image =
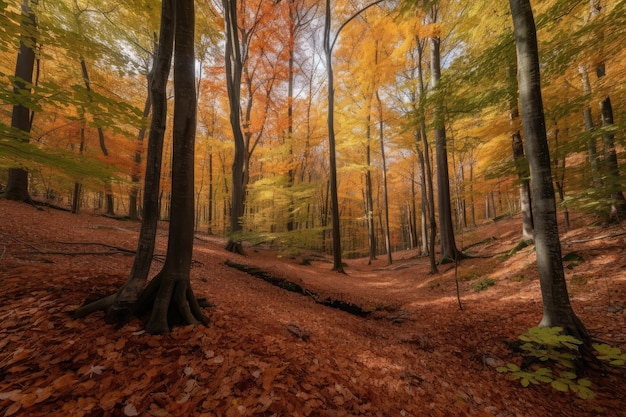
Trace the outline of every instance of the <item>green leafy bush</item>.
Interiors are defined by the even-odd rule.
[[[500,372],[507,372],[511,380],[519,380],[523,387],[527,387],[532,384],[549,383],[554,389],[564,392],[572,391],[581,398],[586,399],[593,398],[595,394],[591,389],[591,381],[585,378],[577,378],[575,361],[580,358],[579,346],[583,343],[573,336],[562,334],[563,329],[559,327],[533,327],[519,337],[520,341],[519,349],[529,366],[523,367],[510,363],[505,366],[496,368]]]

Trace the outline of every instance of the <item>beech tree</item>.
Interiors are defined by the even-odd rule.
[[[533,14],[529,0],[509,0],[513,21],[516,44],[520,101],[523,128],[526,136],[526,152],[529,161],[533,200],[532,209],[534,214],[536,255],[543,302],[543,317],[539,326],[550,327],[560,326],[567,333],[577,337],[586,343],[590,344],[590,337],[585,327],[572,309],[566,285],[561,253],[561,247],[558,229],[555,194],[552,182],[551,163],[546,132],[540,79],[539,56],[535,23]]]
[[[20,41],[15,70],[14,95],[19,96],[30,95],[35,61],[35,53],[36,41],[35,37],[36,23],[35,15],[29,4],[29,0],[23,0],[22,7],[22,18],[20,26]],[[32,202],[28,190],[28,171],[22,168],[10,168],[6,192],[6,198],[26,202]],[[11,125],[20,136],[15,139],[28,142],[32,123],[31,109],[24,104],[28,102],[28,97],[13,105]]]
[[[164,130],[165,119],[158,116],[165,114],[164,79],[167,80],[167,71],[172,42],[174,42],[174,106],[171,216],[166,257],[164,267],[148,284],[132,307],[132,311],[139,315],[149,312],[150,316],[146,324],[146,331],[152,334],[168,332],[173,324],[181,323],[190,324],[208,323],[191,288],[190,278],[194,233],[194,148],[197,100],[195,90],[194,23],[194,0],[163,0],[157,67],[152,89],[154,114],[159,122],[151,124],[151,135]],[[118,294],[122,296],[125,289],[134,294],[141,280],[132,276]],[[86,306],[76,312],[79,317],[89,313],[99,306],[95,303],[90,306]],[[149,263],[153,254],[144,251],[140,260]],[[120,296],[121,305],[125,310],[130,308]],[[156,214],[144,213],[144,217],[157,218]]]

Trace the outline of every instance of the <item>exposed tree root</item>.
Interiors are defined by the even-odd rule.
[[[174,274],[161,271],[148,285],[138,300],[135,306],[136,315],[142,315],[150,311],[150,315],[145,327],[146,332],[153,334],[160,334],[168,332],[174,325],[208,325],[209,319],[203,314],[199,303],[193,292],[188,280],[178,279]]]

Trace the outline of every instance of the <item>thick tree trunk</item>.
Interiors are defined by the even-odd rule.
[[[537,264],[543,301],[543,317],[539,326],[560,326],[568,333],[578,337],[589,345],[590,341],[588,332],[571,307],[564,274],[557,220],[556,206],[554,189],[552,185],[551,167],[541,92],[538,47],[534,19],[529,0],[509,0],[513,19],[517,51],[518,69],[518,78],[523,126],[526,138],[526,147],[530,168],[533,200],[532,201],[535,224],[535,237]]]
[[[166,88],[171,66],[174,36],[174,21],[175,17],[174,0],[164,0],[162,4],[161,27],[158,48],[155,58],[154,75],[150,82],[150,93],[152,101],[153,113],[149,132],[143,195],[143,215],[135,259],[128,280],[117,293],[78,309],[75,313],[75,317],[83,317],[95,311],[106,310],[105,322],[124,322],[130,315],[135,303],[145,286],[148,276],[153,256],[160,212],[160,183],[164,137],[166,129],[167,117],[167,105]]]
[[[20,45],[15,68],[15,78],[13,90],[16,96],[25,95],[30,95],[35,61],[35,54],[36,40],[33,36],[37,26],[35,15],[29,4],[29,0],[24,0],[22,4],[22,17],[21,24]],[[9,168],[7,187],[5,196],[7,199],[26,202],[32,202],[28,191],[28,173],[25,169],[19,168]],[[17,104],[13,106],[12,113],[11,126],[25,133],[16,140],[28,142],[28,138],[31,128],[31,113],[30,109],[22,104]]]

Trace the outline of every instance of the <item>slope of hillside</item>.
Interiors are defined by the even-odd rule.
[[[388,266],[383,255],[370,266],[365,259],[347,260],[347,275],[330,272],[331,264],[322,256],[307,253],[291,259],[261,246],[246,247],[247,257],[224,252],[224,240],[200,234],[195,241],[192,281],[195,291],[216,305],[204,310],[211,320],[210,327],[183,327],[161,336],[146,335],[138,318],[119,329],[104,324],[100,313],[78,321],[68,315],[88,298],[113,292],[126,279],[133,257],[121,249],[134,250],[139,224],[84,214],[77,215],[0,200],[0,415],[49,416],[360,416],[625,416],[626,388],[624,371],[585,370],[596,396],[589,401],[542,386],[523,387],[496,371],[494,365],[521,360],[506,344],[540,321],[542,308],[532,246],[510,256],[506,254],[518,243],[519,218],[506,219],[464,232],[457,240],[473,258],[461,262],[456,273],[459,280],[462,311],[456,296],[454,265],[441,265],[439,275],[428,275],[428,261],[411,250],[394,254],[394,265]],[[562,236],[564,255],[576,252],[584,261],[568,262],[567,275],[573,306],[594,336],[626,351],[626,274],[626,232],[620,227],[583,226],[584,218],[578,218],[576,228]],[[316,296],[287,291],[224,264],[226,260],[259,268],[271,276],[298,284]],[[365,318],[317,303],[314,299],[346,302],[369,312]],[[157,256],[165,253],[166,224],[158,236]],[[162,265],[156,256],[153,273]]]

